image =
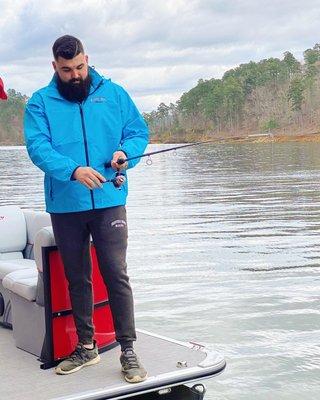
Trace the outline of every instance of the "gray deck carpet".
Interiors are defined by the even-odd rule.
[[[101,354],[101,362],[96,365],[84,368],[76,373],[65,376],[59,376],[55,374],[53,369],[43,370],[39,368],[40,364],[36,357],[15,347],[11,331],[0,328],[0,400],[44,400],[65,398],[94,399],[99,398],[99,393],[108,390],[114,390],[114,393],[122,393],[133,390],[133,386],[141,385],[141,388],[146,387],[170,373],[180,371],[184,374],[189,369],[196,366],[207,357],[205,353],[193,350],[175,343],[140,332],[138,332],[138,339],[135,346],[136,351],[148,371],[149,378],[147,382],[136,384],[129,384],[124,381],[121,373],[119,360],[120,348],[118,347]],[[187,368],[177,368],[177,361],[187,362]],[[85,392],[87,396],[79,396]]]

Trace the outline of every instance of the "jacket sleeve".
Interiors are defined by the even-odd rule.
[[[35,93],[28,102],[26,106],[24,118],[24,131],[25,141],[28,153],[33,163],[38,167],[46,174],[54,178],[63,181],[69,181],[74,171],[79,165],[70,158],[62,155],[52,147],[50,130],[44,107],[43,101],[41,96],[39,93]]]
[[[128,158],[143,154],[148,143],[149,134],[147,126],[143,118],[132,100],[126,91],[123,88],[119,87],[120,91],[120,100],[122,120],[123,129],[122,130],[122,137],[120,149],[125,152]],[[128,169],[134,167],[141,159],[136,159],[128,162]]]

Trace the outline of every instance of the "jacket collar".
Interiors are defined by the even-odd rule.
[[[97,89],[99,85],[103,83],[103,77],[97,72],[96,72],[94,68],[90,67],[89,68],[89,73],[91,78],[91,82],[90,91],[89,95]],[[57,82],[56,84],[57,78],[56,73],[55,73],[52,78],[48,86],[47,87],[47,93],[49,96],[65,100],[60,94],[57,88]]]

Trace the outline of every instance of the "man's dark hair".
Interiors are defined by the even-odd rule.
[[[55,60],[58,60],[59,57],[70,60],[77,56],[78,54],[83,53],[84,53],[84,49],[82,44],[80,40],[70,35],[65,35],[63,36],[58,38],[54,43],[52,49]]]

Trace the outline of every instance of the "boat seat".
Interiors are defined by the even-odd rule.
[[[36,293],[37,285],[38,273],[37,269],[27,269],[17,270],[6,275],[3,280],[3,286],[11,292],[29,301],[36,301]]]
[[[33,268],[16,270],[6,275],[3,279],[3,287],[9,292],[12,309],[12,315],[13,335],[16,346],[37,356],[41,355],[43,345],[45,336],[45,319],[43,279],[42,248],[55,245],[54,235],[51,226],[41,228],[35,235],[34,240],[34,251],[35,261],[31,261],[36,264],[37,268]]]
[[[45,212],[29,210],[22,210],[17,206],[2,206],[0,209],[0,281],[8,273],[25,268],[36,268],[35,262],[32,263],[25,260],[34,260],[34,243],[36,234],[42,227],[51,225],[50,215]]]
[[[20,259],[24,258],[23,252],[27,244],[27,234],[26,223],[25,218],[23,212],[19,207],[15,206],[2,206],[0,209],[0,260],[9,260]]]
[[[36,303],[41,306],[44,306],[44,294],[43,273],[43,269],[42,248],[45,247],[54,246],[56,245],[54,236],[52,226],[47,226],[38,231],[35,240],[34,251],[35,261],[37,266],[38,272],[36,287]]]
[[[23,253],[24,253],[24,258],[31,259],[35,259],[34,254],[34,246],[37,233],[44,227],[51,226],[50,214],[46,212],[42,211],[27,210],[23,210],[24,215],[26,223],[27,233],[27,243]]]
[[[0,260],[0,280],[3,280],[6,276],[7,275],[15,271],[26,270],[24,269],[31,270],[29,269],[36,271],[36,264],[34,260],[26,259],[23,258],[21,259],[6,260],[4,261]]]
[[[9,305],[9,294],[8,289],[3,286],[3,279],[9,274],[16,271],[31,270],[36,273],[37,268],[34,259],[34,245],[36,234],[42,227],[51,225],[50,215],[44,211],[22,210],[19,206],[1,206],[0,209],[0,323],[11,324],[11,314]]]
[[[39,230],[41,224],[38,219],[38,224],[36,228],[37,232],[33,231],[31,238],[33,243],[32,247],[29,251],[37,260],[16,260],[11,262],[15,265],[16,269],[5,275],[2,282],[3,288],[8,294],[11,306],[11,316],[13,331],[13,335],[16,346],[39,357],[41,355],[45,336],[45,320],[44,299],[44,293],[42,275],[42,247],[51,246],[55,245],[54,235],[51,226],[44,227]],[[17,269],[19,262],[23,264],[23,261],[33,263],[33,268]],[[29,220],[34,220],[33,216],[29,215]]]
[[[3,287],[15,294],[29,301],[36,301],[38,305],[43,306],[44,304],[43,272],[42,253],[42,247],[55,246],[55,241],[53,231],[51,226],[42,228],[38,231],[35,237],[34,250],[35,260],[17,260],[11,264],[18,266],[18,262],[21,261],[21,269],[17,269],[3,277]],[[23,263],[30,263],[31,268],[23,269]],[[5,263],[9,266],[9,262]],[[0,268],[1,266],[1,260],[0,262]]]
[[[43,273],[42,247],[49,247],[54,246],[56,245],[54,236],[52,226],[45,226],[37,232],[34,243],[34,256],[38,271]]]

